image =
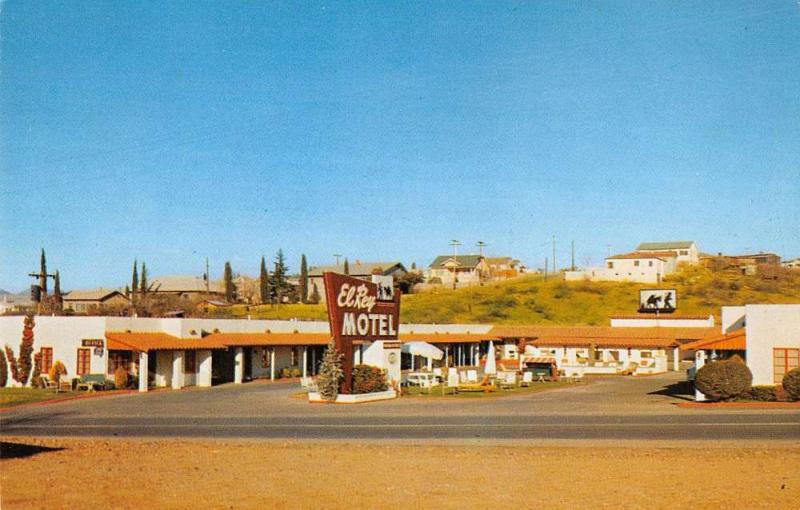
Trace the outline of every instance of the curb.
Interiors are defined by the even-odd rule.
[[[712,408],[720,409],[731,408],[744,408],[767,409],[800,409],[800,402],[684,402],[673,404],[678,407],[696,409],[701,408],[705,409]]]
[[[107,397],[118,395],[135,394],[140,393],[136,390],[108,390],[110,391],[96,392],[92,394],[77,395],[61,399],[53,399],[5,407],[0,407],[0,414],[6,412],[31,407],[51,405],[78,400],[87,399]]]

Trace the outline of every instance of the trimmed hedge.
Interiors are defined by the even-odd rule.
[[[768,402],[774,402],[778,400],[777,388],[773,386],[754,386],[739,396],[740,398],[750,400]]]
[[[123,366],[119,366],[114,372],[114,384],[116,389],[123,389],[127,387],[128,383],[128,373],[127,369]]]
[[[386,381],[385,371],[377,367],[361,364],[363,365],[356,365],[353,370],[353,394],[359,394],[374,392],[385,391],[389,388]]]
[[[727,400],[743,394],[751,388],[752,380],[752,374],[746,365],[733,360],[725,360],[709,363],[698,370],[695,377],[695,385],[698,390],[708,397],[718,400]]]
[[[795,368],[784,375],[782,382],[782,386],[791,399],[796,401],[800,399],[800,368]]]

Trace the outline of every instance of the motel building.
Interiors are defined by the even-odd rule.
[[[800,304],[791,304],[777,305],[767,305],[722,306],[721,319],[721,327],[713,337],[682,345],[681,349],[694,354],[695,362],[687,374],[692,381],[697,370],[709,362],[727,359],[735,355],[743,359],[752,373],[754,386],[763,385],[780,385],[785,374],[792,369],[800,367]],[[695,400],[704,401],[705,397],[700,391],[695,391]]]
[[[241,383],[256,379],[274,380],[285,376],[306,378],[317,374],[320,360],[330,340],[329,324],[321,321],[112,317],[71,317],[35,316],[34,352],[41,354],[41,373],[45,375],[56,359],[65,365],[68,379],[101,373],[110,381],[116,369],[121,366],[138,379],[139,391],[164,387],[178,389],[189,386],[207,387],[224,383]],[[650,374],[680,369],[682,344],[707,340],[718,334],[718,328],[709,326],[709,317],[680,317],[655,319],[651,316],[633,316],[627,319],[617,318],[613,326],[589,327],[401,324],[397,342],[355,342],[353,357],[354,364],[367,364],[387,369],[387,380],[403,381],[405,373],[417,371],[440,372],[446,367],[469,367],[480,371],[491,351],[500,366],[514,371],[538,368],[552,370],[552,375],[580,377],[586,374]],[[16,355],[23,328],[23,316],[0,316],[0,337]]]

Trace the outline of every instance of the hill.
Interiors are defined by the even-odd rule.
[[[432,292],[403,296],[401,311],[401,322],[432,323],[556,324],[593,325],[608,325],[608,316],[635,313],[638,305],[638,289],[654,287],[647,284],[616,282],[568,282],[551,277],[546,281],[540,276],[529,276],[477,287],[457,289],[438,289]],[[800,271],[783,271],[774,279],[763,279],[759,276],[748,276],[726,271],[715,272],[701,267],[690,267],[665,280],[661,287],[677,289],[678,314],[711,314],[718,318],[721,306],[762,303],[800,303]],[[288,319],[292,318],[326,320],[327,314],[323,305],[293,305],[238,307],[232,311],[232,316],[241,317],[249,314],[254,318]]]

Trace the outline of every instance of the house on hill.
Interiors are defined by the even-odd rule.
[[[129,304],[129,299],[122,293],[116,290],[99,288],[91,290],[73,290],[63,295],[63,309],[83,313],[98,309],[102,307],[107,307],[124,306]]]
[[[499,280],[513,278],[525,272],[525,266],[518,260],[511,257],[486,257],[486,263],[488,266],[491,280]]]
[[[426,272],[426,279],[429,284],[440,283],[447,286],[452,286],[476,284],[489,278],[490,274],[490,267],[485,257],[481,255],[459,255],[455,256],[441,255],[435,258],[429,266]]]
[[[391,276],[398,279],[409,272],[400,261],[389,261],[363,262],[357,259],[353,262],[348,262],[348,272],[349,276],[367,281],[371,280],[372,275],[378,275]],[[321,302],[325,302],[326,296],[323,275],[326,272],[331,272],[345,274],[344,264],[336,265],[314,266],[309,269],[308,287],[309,297],[313,292],[315,285],[320,295]]]
[[[641,243],[636,247],[636,252],[647,253],[653,253],[657,252],[661,253],[668,252],[673,252],[677,263],[685,262],[692,264],[696,264],[699,262],[700,254],[694,241],[672,241],[670,242],[647,242]]]
[[[226,294],[222,285],[216,282],[211,281],[207,282],[204,278],[195,276],[175,275],[173,276],[162,276],[153,279],[149,286],[149,293],[154,296],[175,296],[188,299],[203,297],[221,297]]]
[[[675,242],[656,242],[640,243],[635,251],[606,257],[604,268],[590,268],[577,271],[567,271],[564,276],[567,281],[587,280],[592,281],[625,281],[658,284],[666,276],[675,272],[680,263],[696,264],[701,259],[695,242],[691,241],[679,241]]]

